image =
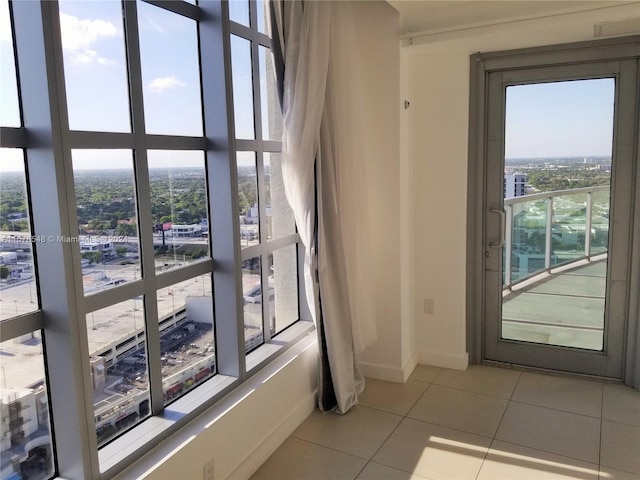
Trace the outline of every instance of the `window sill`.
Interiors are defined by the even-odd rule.
[[[316,342],[315,335],[309,335],[315,329],[313,323],[308,321],[299,321],[272,339],[270,343],[263,345],[247,355],[247,372],[251,376],[242,383],[238,378],[218,374],[193,391],[171,403],[161,415],[150,417],[98,451],[100,473],[103,478],[110,478],[128,467],[162,442],[171,439],[166,444],[169,453],[193,437],[187,434],[176,435],[177,431],[200,416],[199,421],[208,425],[223,416],[248,395],[257,389],[308,348]],[[156,455],[151,453],[149,461],[159,462],[167,453],[160,452]]]

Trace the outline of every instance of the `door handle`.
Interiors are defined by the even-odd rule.
[[[492,208],[489,212],[497,214],[500,216],[500,239],[498,243],[489,243],[489,247],[494,248],[500,248],[504,245],[506,232],[506,218],[504,210],[500,209],[496,209]]]

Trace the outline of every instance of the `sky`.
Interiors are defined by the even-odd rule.
[[[606,156],[612,154],[612,141],[615,89],[615,82],[613,78],[583,80],[513,86],[507,88],[506,96],[505,147],[505,158],[571,157]]]
[[[126,58],[120,1],[59,0],[63,53],[63,60],[70,130],[131,132]],[[198,136],[203,134],[198,63],[197,30],[194,21],[142,2],[137,2],[146,133]],[[249,41],[231,36],[235,124],[237,138],[255,139],[253,112],[251,52]],[[0,0],[0,125],[5,126],[20,126],[7,0]],[[132,154],[127,151],[93,150],[73,153],[74,169],[132,168]],[[21,170],[22,157],[20,151],[1,149],[0,170]],[[248,24],[248,2],[235,1],[230,4],[230,18],[241,23]],[[185,166],[202,166],[202,162],[187,155],[173,155],[170,163]],[[264,49],[260,48],[260,70],[265,71]],[[261,75],[261,90],[265,92],[266,76]],[[264,32],[264,22],[260,20],[258,27]],[[262,99],[263,111],[266,111],[266,99]]]

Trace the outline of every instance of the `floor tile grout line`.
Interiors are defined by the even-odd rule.
[[[485,393],[481,393],[474,391],[460,388],[452,387],[448,385],[438,384],[434,383],[431,385],[433,385],[458,391],[470,393],[487,397],[497,399],[505,400],[509,401],[510,397],[508,398],[491,395]]]
[[[499,439],[495,438],[491,445],[496,441],[517,447],[521,447],[538,452],[553,455],[564,459],[576,461],[589,464],[594,465],[599,469],[599,465],[593,462],[559,453],[553,451],[543,450],[542,449],[516,443],[509,441]],[[627,473],[633,473],[631,472],[624,472]],[[620,471],[624,471],[619,469],[618,469]]]
[[[416,400],[407,411],[404,415],[399,415],[403,417],[400,421],[389,434],[374,453],[371,458],[363,468],[364,469],[368,464],[372,462],[375,457],[388,441],[404,421],[408,418],[414,420],[410,417],[407,416],[415,406],[426,393],[430,388],[435,380],[440,374],[444,370],[441,370],[434,378],[431,382],[423,382],[428,384],[424,391],[420,394]],[[381,464],[381,465],[389,467],[388,465]],[[415,472],[405,472],[412,474]],[[394,466],[389,468],[395,468]]]
[[[446,429],[465,434],[480,437],[484,439],[492,440],[495,437],[479,434],[480,433],[470,432],[462,429],[444,425],[422,420],[418,418],[412,417],[406,417],[406,420],[416,421],[424,424]]]
[[[425,382],[418,380],[422,383],[428,384],[424,391],[420,394],[416,400],[407,411],[406,413],[402,415],[391,412],[373,407],[367,407],[381,412],[387,413],[391,413],[398,416],[402,417],[398,423],[380,445],[358,473],[358,475],[354,478],[356,479],[360,476],[362,472],[373,460],[378,453],[380,451],[406,418],[408,414],[429,389],[433,383],[433,382],[440,374],[442,371],[441,369],[431,382]],[[360,406],[366,407],[365,404]],[[411,474],[414,472],[406,472]],[[410,378],[406,379],[410,381]],[[387,466],[382,464],[380,465]]]
[[[293,436],[293,434],[288,438],[293,438],[299,441],[305,442],[309,444],[330,450],[339,453],[361,460],[366,462],[365,465],[371,461],[364,458],[344,451],[336,448],[327,446],[313,441]]]
[[[477,480],[485,464],[487,458],[492,447],[496,440],[494,436],[491,440],[491,442],[485,454],[477,474],[476,475],[475,480]],[[506,412],[506,407],[505,410]]]
[[[604,385],[602,383],[601,388],[600,416],[599,433],[598,457],[598,478],[600,478],[601,465],[602,459],[602,449],[603,443],[602,439],[603,433],[603,427],[604,405]]]
[[[525,402],[521,400],[510,400],[509,402],[517,403],[518,404],[541,408],[561,413],[565,413],[591,419],[601,420],[601,417],[583,414],[570,411],[547,406],[541,405]]]
[[[510,404],[512,400],[513,396],[522,377],[522,372],[518,372],[518,376],[512,391],[508,399],[499,422],[495,430],[489,446],[486,452],[479,469],[476,475],[476,480],[477,480],[485,464],[487,458],[496,440],[496,436],[503,421]]]
[[[429,389],[432,384],[429,384],[425,390],[418,398],[412,407],[408,410],[406,414],[402,415],[402,419],[398,423],[385,439],[376,450],[367,464],[371,462],[395,432],[403,422],[404,420],[408,418],[407,416],[412,409],[415,405]]]

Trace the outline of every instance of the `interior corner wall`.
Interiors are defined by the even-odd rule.
[[[419,363],[462,369],[467,366],[465,297],[466,269],[471,260],[466,258],[468,133],[469,121],[470,54],[593,40],[594,24],[638,16],[637,5],[627,4],[579,13],[436,35],[417,39],[413,46],[403,47],[409,55],[409,85],[411,106],[410,143],[411,166],[413,178],[412,193],[413,262],[415,338]],[[433,299],[433,315],[424,313],[423,303],[426,298]]]
[[[359,117],[364,120],[366,132],[367,178],[369,195],[370,225],[369,237],[371,250],[369,265],[373,291],[369,292],[376,320],[378,340],[364,351],[360,358],[360,364],[365,375],[390,380],[403,381],[400,275],[400,198],[399,121],[400,86],[399,15],[386,1],[353,2],[357,12],[358,22],[353,25],[358,42],[358,60],[361,70],[362,88],[359,94],[365,109]]]

